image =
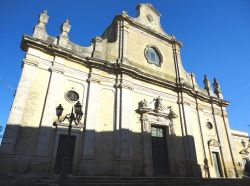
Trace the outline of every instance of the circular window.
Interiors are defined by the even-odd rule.
[[[207,123],[206,125],[208,129],[212,129],[213,127],[212,123],[208,122]]]
[[[66,98],[70,101],[76,101],[80,98],[79,97],[78,93],[72,90],[68,91],[66,94]]]
[[[155,64],[159,66],[161,62],[161,59],[158,52],[157,52],[155,48],[151,47],[147,47],[149,48],[146,48],[145,53],[146,58],[149,63]]]

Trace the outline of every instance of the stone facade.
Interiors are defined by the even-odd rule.
[[[102,36],[93,38],[90,46],[86,47],[80,46],[70,41],[69,34],[71,26],[69,20],[62,23],[60,36],[56,37],[49,36],[46,31],[46,25],[49,19],[46,10],[40,14],[38,23],[35,27],[32,36],[24,35],[22,39],[21,47],[26,54],[23,62],[22,73],[12,107],[1,147],[0,162],[1,173],[43,175],[54,175],[60,151],[59,145],[62,141],[62,135],[66,135],[68,130],[66,121],[56,126],[52,124],[57,120],[55,109],[59,104],[63,105],[65,113],[69,113],[76,100],[79,100],[83,107],[83,117],[79,126],[73,126],[71,135],[75,137],[72,146],[72,175],[79,175],[155,176],[160,175],[175,176],[228,177],[238,177],[242,172],[242,158],[249,159],[248,146],[248,135],[244,133],[231,132],[226,109],[229,103],[223,98],[218,81],[214,79],[212,90],[208,77],[204,77],[204,88],[199,87],[193,73],[187,73],[182,66],[180,51],[182,44],[172,35],[165,33],[160,24],[160,14],[149,4],[141,4],[137,6],[138,17],[132,18],[125,12],[116,16],[111,24],[104,32]],[[147,57],[147,47],[155,50],[159,60],[159,64],[152,64]],[[78,98],[72,101],[66,96],[69,91],[77,92]],[[241,146],[242,139],[246,142],[245,147]],[[161,167],[161,163],[168,168]]]

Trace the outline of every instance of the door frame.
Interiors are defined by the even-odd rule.
[[[174,135],[173,125],[172,121],[171,121],[164,116],[162,115],[159,116],[146,113],[144,113],[141,118],[141,124],[143,139],[144,147],[143,145],[144,155],[144,175],[149,177],[150,176],[154,176],[153,162],[152,147],[151,126],[161,126],[166,128],[166,140],[168,155],[168,160],[172,160],[170,161],[169,162],[169,174],[165,176],[174,176],[174,170],[176,159],[174,154],[175,152],[175,148],[174,141],[170,139],[170,135]]]
[[[49,171],[50,175],[56,174],[55,172],[54,174],[54,169],[56,160],[57,152],[59,143],[60,135],[68,135],[68,128],[59,126],[61,127],[58,127],[55,132],[54,143],[52,150],[52,154],[50,162],[51,162],[50,165]],[[79,148],[80,140],[80,135],[79,130],[76,130],[73,128],[72,127],[71,136],[75,136],[75,143],[73,159],[72,166],[72,173],[70,174],[74,175],[77,174],[79,161],[80,161],[81,148]]]
[[[153,150],[153,146],[151,151],[152,155],[153,169],[153,175],[156,176],[165,176],[169,175],[170,171],[170,166],[169,151],[168,145],[169,135],[169,127],[164,125],[155,124],[151,124],[151,130],[152,128],[153,127],[158,128],[162,128],[164,131],[164,138],[166,146],[167,156],[166,160],[167,162],[167,167],[168,165],[167,170],[168,172],[167,173],[163,175],[161,174],[157,174],[155,173],[154,164]],[[152,137],[152,133],[151,135],[151,145],[152,143],[152,139],[153,141]],[[152,130],[150,131],[152,132]]]
[[[221,149],[220,151],[221,146],[219,142],[217,140],[213,139],[211,140],[209,140],[208,143],[209,150],[210,160],[210,164],[213,168],[214,166],[212,154],[214,152],[218,153],[218,162],[220,165],[220,171],[222,175],[221,174],[221,178],[224,178],[225,177],[224,166],[223,161],[222,163]],[[212,174],[211,177],[214,177]],[[210,173],[211,175],[211,170]]]

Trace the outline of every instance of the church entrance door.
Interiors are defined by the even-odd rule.
[[[153,164],[154,174],[157,175],[165,175],[169,173],[168,155],[167,148],[166,129],[165,127],[156,126],[152,126],[151,128],[152,146]]]
[[[63,160],[65,156],[67,144],[67,140],[68,136],[66,135],[60,135],[59,140],[57,152],[56,159],[55,163],[54,172],[59,174],[62,168],[63,162]],[[68,163],[64,166],[68,166],[67,170],[70,175],[72,172],[73,159],[74,155],[75,141],[76,140],[75,136],[70,136],[68,147],[68,158],[69,156]]]

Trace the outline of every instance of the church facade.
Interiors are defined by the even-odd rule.
[[[68,173],[75,175],[110,176],[171,176],[180,177],[184,176],[207,177],[240,177],[245,162],[250,159],[248,150],[249,144],[248,134],[230,129],[226,108],[230,103],[223,98],[219,83],[215,78],[211,86],[208,77],[204,77],[204,89],[196,83],[195,74],[186,72],[182,65],[180,51],[182,43],[173,36],[166,33],[160,25],[160,13],[149,4],[141,4],[137,6],[138,17],[130,17],[125,11],[115,17],[110,25],[100,37],[95,37],[88,48],[78,45],[70,41],[69,36],[71,26],[68,20],[62,23],[59,37],[49,36],[46,31],[46,27],[49,17],[46,11],[42,12],[31,36],[25,34],[22,39],[21,47],[25,54],[23,61],[21,76],[9,117],[1,147],[0,160],[0,173],[17,174],[48,175],[59,174],[62,168],[64,154],[68,149]],[[68,120],[62,121],[64,117],[78,101],[82,106],[82,117],[79,123],[72,125],[70,137],[67,136],[69,124]],[[56,109],[60,103],[64,110],[58,122]]]

